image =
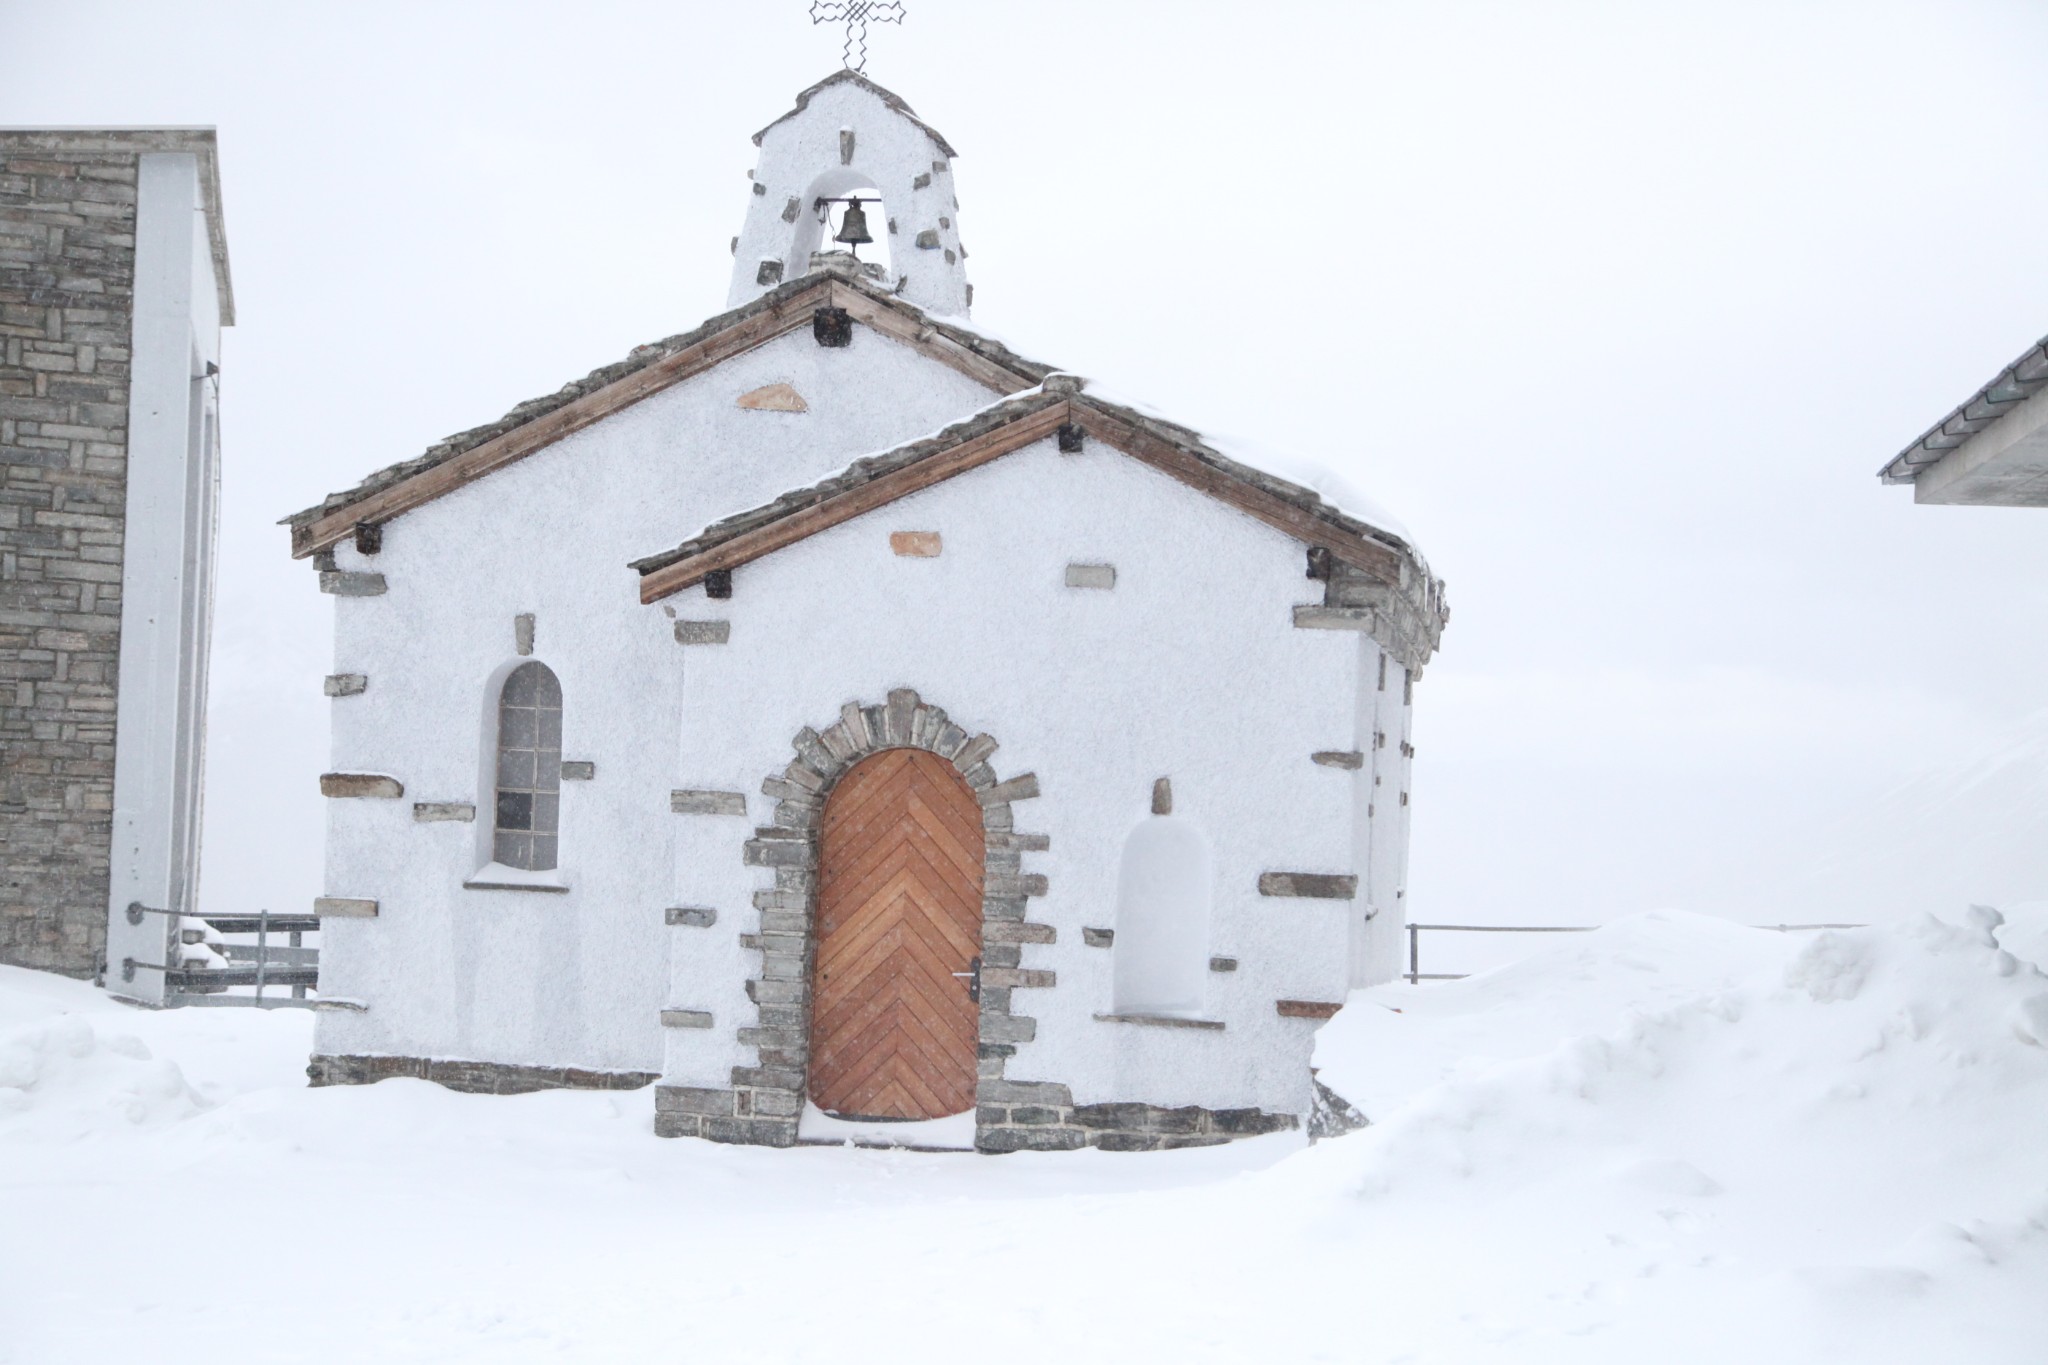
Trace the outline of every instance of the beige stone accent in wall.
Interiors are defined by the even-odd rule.
[[[736,402],[739,408],[749,410],[801,413],[809,411],[809,405],[790,384],[778,382],[755,389],[741,395]]]

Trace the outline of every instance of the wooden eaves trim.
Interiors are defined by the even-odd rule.
[[[1063,423],[1076,422],[1089,436],[1300,541],[1327,549],[1339,559],[1391,584],[1400,584],[1404,556],[1393,548],[1371,541],[1205,461],[1179,446],[1113,414],[1086,398],[1047,392],[1040,406],[1029,407],[1003,424],[963,439],[957,444],[838,492],[824,491],[816,502],[793,509],[694,553],[663,562],[661,555],[641,563],[640,601],[646,605],[698,584],[712,572],[733,569],[1053,435]]]
[[[735,536],[696,554],[644,571],[640,587],[640,601],[647,605],[697,584],[714,571],[737,567],[1048,437],[1071,418],[1071,404],[1061,395],[1047,395],[1044,405],[937,454],[848,489]]]
[[[936,360],[1006,396],[1034,387],[1037,380],[972,349],[904,305],[879,298],[842,280],[826,277],[714,334],[562,406],[395,483],[333,508],[292,530],[292,557],[301,559],[345,541],[360,522],[382,523],[450,493],[729,359],[807,325],[818,307],[843,307],[853,319]]]

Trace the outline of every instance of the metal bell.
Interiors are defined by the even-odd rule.
[[[839,230],[833,239],[838,243],[853,247],[872,243],[873,239],[869,232],[860,199],[854,198],[848,201]]]

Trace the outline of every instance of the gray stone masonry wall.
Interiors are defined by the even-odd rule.
[[[313,1087],[368,1084],[395,1077],[425,1079],[464,1093],[517,1094],[560,1088],[619,1090],[641,1089],[657,1080],[657,1073],[617,1072],[382,1055],[315,1055],[306,1070]]]
[[[78,150],[79,134],[0,132],[0,962],[90,976],[103,953],[111,834],[137,166],[142,145],[125,145],[120,135],[100,135],[96,150]]]
[[[1268,1113],[1255,1108],[1212,1110],[1196,1106],[1164,1107],[1134,1102],[1075,1105],[1065,1085],[1014,1082],[982,1086],[977,1109],[977,1150],[992,1153],[1026,1150],[1071,1150],[1089,1146],[1109,1151],[1145,1151],[1221,1144],[1231,1140],[1300,1128],[1300,1116]]]

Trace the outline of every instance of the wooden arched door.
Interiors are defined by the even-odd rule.
[[[838,783],[827,800],[822,820],[809,1064],[809,1097],[826,1112],[861,1118],[928,1119],[962,1112],[974,1106],[979,1009],[976,998],[985,845],[978,802],[949,760],[919,749],[887,749],[858,762]]]

